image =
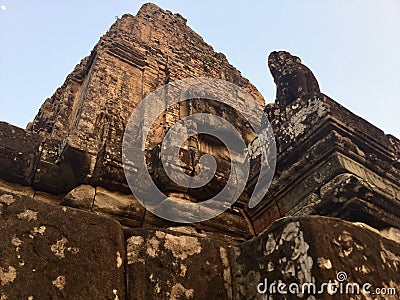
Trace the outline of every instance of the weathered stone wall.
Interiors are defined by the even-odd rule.
[[[39,299],[380,299],[397,299],[400,292],[399,266],[400,262],[400,141],[358,117],[319,91],[315,76],[296,58],[286,52],[274,76],[278,89],[276,103],[267,106],[266,110],[273,127],[278,148],[277,169],[272,185],[261,203],[251,210],[246,202],[259,175],[259,156],[252,159],[250,180],[244,195],[228,210],[214,219],[185,226],[158,218],[143,207],[128,189],[122,168],[121,143],[127,119],[143,97],[165,83],[186,77],[205,76],[224,79],[240,86],[254,96],[259,105],[263,105],[263,99],[256,89],[229,64],[223,54],[217,53],[187,26],[184,17],[161,9],[152,4],[145,4],[135,17],[126,15],[119,19],[101,39],[90,55],[79,64],[53,96],[45,101],[34,121],[25,130],[0,121],[0,286],[0,300]],[[229,166],[226,149],[215,139],[200,135],[182,150],[182,167],[191,172],[195,171],[195,157],[208,153],[216,157],[222,167],[219,179],[198,190],[183,190],[169,183],[158,159],[159,143],[165,132],[176,120],[197,112],[215,113],[240,128],[249,147],[258,148],[253,135],[235,109],[241,110],[247,105],[244,100],[232,108],[199,99],[168,108],[159,118],[160,127],[153,126],[147,146],[150,172],[170,197],[194,202],[206,199],[222,186],[229,175]],[[339,294],[300,292],[283,295],[272,289],[272,295],[261,294],[257,289],[265,289],[265,280],[284,284],[308,284],[339,283],[338,274],[341,270],[348,276],[346,283],[371,284],[373,288],[391,288],[397,295]],[[283,69],[300,78],[278,77]]]
[[[64,195],[81,185],[99,186],[126,194],[130,194],[122,166],[122,141],[127,121],[136,107],[146,95],[168,82],[189,77],[210,77],[223,79],[238,85],[251,94],[260,106],[264,105],[263,98],[256,88],[233,67],[221,53],[217,53],[198,35],[186,25],[186,21],[182,16],[163,10],[152,4],[144,4],[136,16],[125,15],[115,23],[96,45],[89,56],[83,59],[53,96],[45,101],[34,120],[25,131],[7,124],[1,124],[4,138],[4,171],[0,177],[13,182],[30,185],[36,190],[57,195]],[[153,124],[143,115],[143,125],[150,128],[149,138],[145,141],[150,155],[149,165],[160,189],[168,195],[173,195],[183,200],[190,199],[197,202],[215,195],[225,184],[230,175],[230,160],[227,150],[215,139],[200,136],[192,140],[182,158],[182,165],[188,174],[196,174],[199,156],[211,153],[218,161],[219,169],[213,181],[203,188],[183,191],[181,187],[172,184],[164,173],[158,170],[159,144],[169,127],[176,121],[196,112],[213,112],[226,119],[242,132],[247,143],[255,138],[254,132],[243,118],[234,109],[242,110],[249,107],[244,98],[232,108],[216,102],[212,105],[199,99],[168,107],[170,94],[165,95],[165,111]],[[207,227],[238,233],[237,237],[250,236],[253,230],[241,204],[224,214],[222,219]],[[12,166],[8,167],[10,155],[17,156],[19,171]],[[155,107],[146,107],[149,111]]]
[[[263,97],[249,81],[241,76],[240,72],[230,65],[223,54],[217,53],[198,35],[186,25],[186,20],[179,15],[163,10],[152,4],[145,4],[135,16],[125,15],[115,23],[94,48],[90,56],[84,59],[67,78],[64,84],[51,98],[46,100],[28,130],[50,137],[57,142],[58,154],[61,158],[67,146],[86,153],[88,171],[85,180],[93,185],[100,185],[126,192],[127,188],[121,165],[122,138],[125,126],[134,109],[143,98],[151,92],[169,82],[189,77],[210,77],[224,79],[241,87],[252,95],[260,105],[264,105]],[[188,110],[175,105],[167,109],[160,121],[163,125],[153,128],[148,143],[150,149],[160,142],[166,131],[174,122],[183,117],[182,113]],[[234,116],[228,116],[233,123],[237,122]],[[164,106],[168,107],[168,94]]]
[[[0,298],[6,299],[265,299],[267,294],[273,299],[372,299],[365,291],[358,294],[340,292],[339,287],[335,295],[324,283],[358,284],[360,288],[369,283],[367,292],[374,292],[376,288],[384,288],[393,295],[377,296],[373,299],[398,299],[393,293],[400,293],[400,279],[398,271],[400,259],[400,230],[396,229],[379,231],[362,223],[355,224],[338,219],[318,216],[284,218],[275,222],[265,231],[247,242],[233,245],[230,240],[224,240],[211,234],[199,234],[191,227],[177,227],[166,229],[128,229],[110,218],[99,214],[41,202],[15,192],[0,191],[0,228],[3,233],[0,238]],[[316,291],[324,291],[319,294],[307,285],[305,292],[287,289],[295,284],[302,288],[302,284],[314,284]],[[286,284],[286,295],[280,294],[270,286],[273,282]],[[337,272],[345,272],[348,279],[337,281]]]
[[[363,222],[375,227],[381,228],[393,226],[399,228],[400,171],[398,164],[399,151],[390,140],[393,139],[371,124],[352,113],[325,95],[322,94],[312,99],[299,99],[287,106],[285,112],[273,118],[275,108],[268,105],[267,110],[271,117],[278,148],[278,162],[274,180],[268,193],[262,204],[249,212],[258,232],[263,230],[279,217],[294,215],[317,214],[339,217],[351,221]]]
[[[1,124],[0,160],[4,167],[0,172],[0,177],[9,181],[32,186],[37,192],[53,194],[60,198],[83,185],[91,186],[97,190],[101,187],[126,194],[123,198],[130,194],[123,170],[121,154],[124,129],[131,114],[141,100],[149,93],[171,81],[188,77],[213,77],[227,80],[241,87],[252,95],[261,106],[264,102],[262,96],[249,81],[241,76],[240,72],[230,65],[224,55],[216,52],[198,35],[186,25],[186,20],[178,14],[163,10],[152,4],[145,4],[136,16],[126,15],[119,19],[99,41],[89,56],[83,59],[53,96],[45,101],[34,120],[25,131],[5,123]],[[170,126],[178,119],[205,109],[219,113],[243,132],[247,141],[254,139],[254,134],[232,108],[216,103],[212,106],[198,100],[167,108],[164,114],[155,123],[160,126],[152,126],[147,145],[153,156],[150,160],[150,168],[154,169],[159,180],[159,188],[169,194],[184,200],[189,198],[196,202],[215,194],[225,183],[230,174],[230,161],[226,150],[216,140],[197,138],[187,151],[182,163],[189,174],[196,172],[198,158],[207,152],[218,159],[220,168],[215,180],[203,189],[186,191],[169,183],[164,173],[158,171],[158,162],[153,159],[158,157],[157,146]],[[218,221],[213,220],[198,226],[204,229],[220,232],[229,232],[238,238],[252,236],[252,227],[241,206],[224,213]],[[156,223],[160,225],[164,222],[141,211],[130,213],[129,209],[123,213],[105,208],[98,195],[92,209],[111,212],[124,219],[134,227]],[[236,104],[239,108],[247,107],[244,99]],[[167,94],[164,106],[169,106]],[[148,125],[145,115],[143,123]],[[132,223],[130,217],[138,221]],[[87,208],[88,204],[80,204]]]
[[[274,55],[281,56],[278,65],[271,57],[269,63],[278,88],[276,103],[267,105],[265,110],[273,127],[278,150],[278,160],[274,180],[262,204],[249,212],[257,232],[261,232],[275,220],[283,216],[317,214],[338,217],[350,221],[363,222],[378,228],[400,227],[400,195],[399,140],[385,133],[365,120],[357,116],[327,96],[319,92],[318,85],[310,70],[301,64],[300,59],[284,51]],[[291,90],[299,90],[297,98],[292,95]],[[312,92],[307,94],[307,84]],[[279,97],[285,97],[284,101],[280,101]],[[252,173],[258,174],[257,169]],[[303,77],[303,81],[297,77]]]
[[[361,224],[355,224],[338,219],[316,216],[312,217],[294,217],[279,219],[257,237],[239,247],[230,248],[232,256],[232,277],[233,299],[267,299],[287,299],[397,299],[400,291],[399,263],[400,259],[400,252],[398,235],[394,240],[385,238],[379,232]],[[375,288],[393,288],[392,295],[377,295]],[[358,283],[360,294],[352,293],[352,289],[348,285],[346,294],[346,284]],[[341,280],[337,278],[339,272],[345,272],[348,278]],[[286,294],[277,292],[279,282],[286,285],[281,288]],[[315,284],[315,288],[306,286],[303,294],[302,284]],[[363,291],[362,287],[366,284],[370,284],[369,288]],[[299,291],[295,290],[297,286],[301,287]],[[334,284],[338,284],[335,292]],[[292,284],[293,290],[288,288]],[[331,290],[327,284],[331,284]]]
[[[117,221],[79,210],[40,202],[28,197],[6,192],[0,189],[0,229],[2,233],[0,237],[0,299],[119,299],[123,299],[125,292],[124,265],[125,249],[122,229]]]

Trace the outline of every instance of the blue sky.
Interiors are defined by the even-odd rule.
[[[275,86],[266,64],[266,59],[270,51],[284,49],[298,56],[316,75],[322,91],[343,105],[385,131],[400,138],[400,0],[365,1],[353,0],[320,1],[316,0],[246,1],[202,1],[162,0],[153,2],[163,8],[179,13],[188,19],[188,25],[203,37],[216,51],[223,52],[231,63],[260,90],[267,102],[273,102],[275,97]],[[127,13],[135,14],[142,4],[149,1],[109,0],[56,1],[52,0],[0,0],[0,119],[22,127],[33,119],[43,101],[54,93],[79,61],[89,53],[100,37],[106,32],[117,16]]]

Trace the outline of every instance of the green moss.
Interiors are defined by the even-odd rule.
[[[215,60],[215,58],[212,58],[214,57],[204,55],[203,58],[203,62],[209,64],[214,64]]]

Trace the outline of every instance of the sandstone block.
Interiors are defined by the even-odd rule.
[[[64,205],[72,207],[77,208],[88,210],[92,210],[95,194],[95,188],[89,185],[82,185],[76,188],[75,188],[71,191],[63,198],[62,203]]]
[[[33,176],[35,172],[35,168],[40,156],[40,150],[43,138],[39,135],[34,133],[28,132],[22,129],[4,122],[0,122],[0,163],[1,167],[0,172],[0,177],[8,181],[28,185],[32,183]]]
[[[142,226],[145,210],[144,206],[131,194],[123,194],[119,192],[111,191],[100,187],[96,187],[96,193],[94,198],[93,207],[93,211],[98,212],[109,215],[114,217],[118,220],[123,224],[130,227],[140,227]]]
[[[231,289],[230,264],[226,244],[219,241],[209,239],[205,236],[186,234],[168,230],[136,229],[127,240],[127,276],[128,284],[127,299],[232,299]]]
[[[400,249],[399,244],[386,238],[375,231],[339,219],[316,216],[310,217],[288,218],[280,219],[257,237],[236,248],[230,248],[231,260],[237,262],[232,265],[233,299],[266,299],[269,295],[274,299],[371,299],[368,297],[377,297],[377,299],[397,299],[400,289],[400,277],[399,273]],[[392,295],[374,296],[375,288],[391,288]],[[278,281],[285,284],[287,294],[278,293],[277,288]],[[328,292],[327,286],[330,280],[331,284],[338,284],[336,293]],[[360,294],[351,293],[350,286],[357,283],[360,289]],[[291,283],[293,287],[300,286],[300,290],[293,289],[293,293],[289,292],[288,288]],[[371,295],[361,289],[366,284],[370,284],[367,289]],[[270,285],[275,282],[275,288],[269,289]],[[314,285],[321,293],[314,292]],[[305,288],[303,294],[302,289],[303,283]],[[340,282],[343,288],[341,293]],[[345,293],[347,287],[349,293]]]
[[[124,299],[124,245],[122,232],[118,223],[110,219],[90,213],[69,208],[43,203],[28,197],[3,194],[0,198],[0,298],[5,299],[117,299]]]
[[[3,193],[11,193],[17,195],[24,195],[26,196],[33,197],[35,193],[35,191],[32,187],[19,184],[15,183],[11,183],[0,179],[0,192]]]

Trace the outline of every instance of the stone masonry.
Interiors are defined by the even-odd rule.
[[[247,79],[188,26],[184,17],[148,3],[134,16],[127,14],[118,19],[51,97],[44,102],[34,120],[24,129],[0,121],[0,289],[0,300],[75,299],[340,299],[400,299],[400,141],[357,116],[321,92],[315,75],[295,56],[285,51],[270,53],[268,64],[277,87],[276,102],[265,106],[263,97]],[[267,193],[256,207],[250,209],[247,202],[260,175],[260,155],[251,158],[251,173],[245,191],[226,212],[210,220],[192,224],[181,224],[161,219],[143,207],[130,191],[125,178],[122,161],[122,140],[129,117],[144,97],[165,84],[188,77],[210,77],[226,80],[244,89],[263,107],[273,128],[277,147],[277,165],[273,181]],[[230,160],[224,147],[216,139],[200,136],[181,148],[181,167],[189,174],[196,173],[199,156],[209,154],[216,158],[219,168],[214,178],[203,189],[184,189],[171,183],[158,160],[162,138],[175,122],[197,112],[213,113],[225,119],[239,130],[248,148],[255,145],[255,135],[239,112],[249,106],[245,98],[232,107],[201,99],[170,106],[166,96],[164,113],[152,124],[146,144],[147,164],[153,179],[164,194],[184,202],[199,202],[210,198],[223,187],[230,175]],[[353,293],[334,292],[334,288],[347,283],[369,287]],[[291,287],[291,293],[278,293],[281,286]]]

